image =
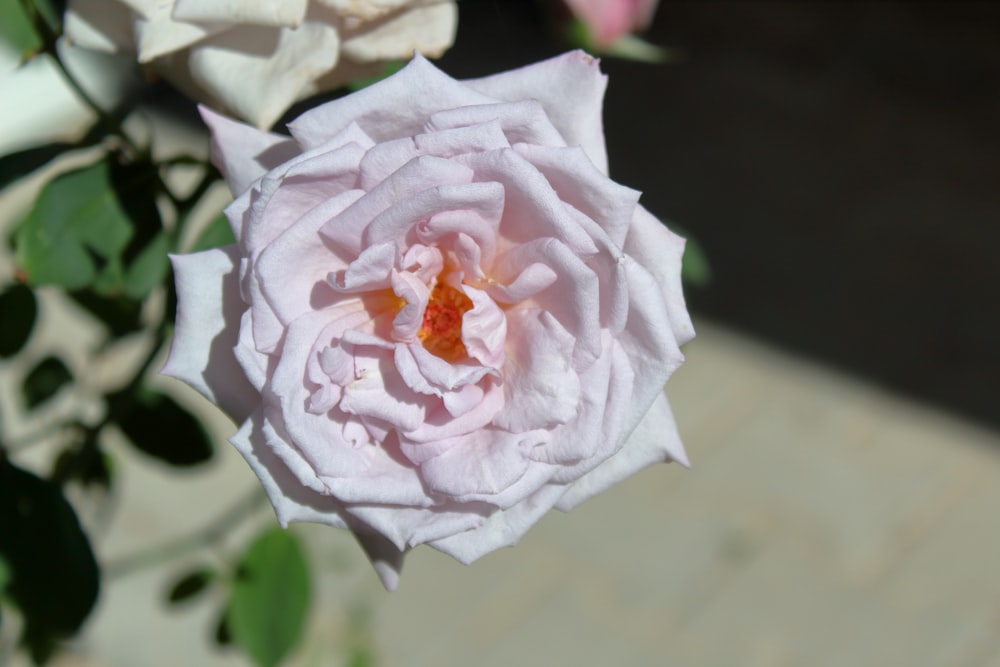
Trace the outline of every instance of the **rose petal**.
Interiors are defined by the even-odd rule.
[[[244,25],[238,30],[232,30],[208,37],[192,48],[189,59],[190,72],[194,81],[218,100],[227,108],[261,128],[270,127],[293,102],[313,91],[312,84],[319,76],[335,67],[339,52],[339,39],[335,27],[307,20],[295,29]]]
[[[671,328],[674,332],[679,346],[694,338],[695,332],[685,305],[680,276],[683,252],[685,243],[684,239],[671,232],[642,206],[638,206],[633,217],[633,223],[624,246],[625,251],[654,276],[662,291],[667,308]]]
[[[574,253],[559,240],[552,238],[543,238],[516,246],[499,258],[495,266],[496,278],[502,283],[509,275],[521,275],[531,265],[542,265],[550,268],[557,278],[544,289],[531,295],[531,305],[550,312],[570,333],[575,339],[573,358],[574,365],[579,371],[591,364],[601,354],[600,331],[600,284],[597,275]],[[546,273],[540,277],[547,278],[550,274]]]
[[[445,131],[461,128],[477,127],[492,121],[498,124],[505,138],[504,145],[509,146],[522,142],[541,146],[556,147],[566,146],[565,140],[549,120],[544,109],[536,100],[525,99],[519,101],[457,107],[438,112],[429,117],[427,127],[432,130]]]
[[[132,33],[132,25],[137,17],[130,11],[122,9],[119,0],[70,0],[67,5],[63,25],[64,34],[74,44],[84,48],[108,52],[129,51],[136,50]]]
[[[199,106],[199,113],[212,133],[212,154],[213,162],[222,173],[232,193],[242,193],[248,189],[252,183],[271,169],[293,157],[299,151],[295,143],[286,137],[262,131],[247,125],[229,119],[212,111],[204,106]]]
[[[461,339],[469,355],[488,368],[501,369],[505,363],[505,344],[507,340],[508,323],[504,313],[485,292],[466,285],[461,288],[474,306],[463,315]]]
[[[323,242],[320,230],[331,217],[339,213],[356,200],[356,190],[323,202],[273,240],[260,255],[255,267],[256,278],[272,310],[282,323],[287,324],[303,314],[314,310],[316,290],[328,290],[333,293],[326,278],[331,270],[336,270],[346,265]],[[294,272],[288,269],[294,265]]]
[[[457,216],[467,218],[472,222],[469,231],[485,235],[490,233],[488,223],[485,229],[476,222],[498,217],[499,209],[503,207],[504,195],[503,189],[498,183],[469,183],[451,184],[445,183],[415,192],[408,197],[400,196],[396,202],[377,215],[365,229],[362,240],[364,246],[394,240],[401,246],[414,227],[443,213],[449,214],[448,218],[440,218],[435,222],[438,229]],[[415,239],[430,239],[426,232],[433,225],[429,222],[420,226]]]
[[[262,25],[294,27],[301,23],[305,17],[308,0],[283,0],[278,3],[266,0],[174,0],[173,17],[177,21],[239,23]]]
[[[455,157],[450,161],[467,165],[475,174],[474,180],[478,182],[496,182],[502,184],[505,192],[504,209],[500,233],[508,244],[518,244],[544,237],[556,237],[577,255],[588,256],[598,251],[592,238],[582,229],[541,173],[511,148],[484,153],[472,154]]]
[[[571,362],[575,340],[572,335],[548,312],[531,309],[519,309],[508,312],[507,319],[510,334],[507,339],[506,360],[503,369],[505,405],[492,422],[498,426],[514,433],[518,433],[567,423],[576,416],[580,395],[580,379]]]
[[[619,452],[570,486],[556,504],[557,509],[568,511],[585,500],[600,493],[644,468],[656,463],[675,461],[688,468],[688,460],[678,434],[676,425],[665,396],[661,393]]]
[[[598,60],[579,50],[525,67],[483,78],[463,81],[466,86],[484,95],[503,101],[537,100],[569,146],[580,145],[601,173],[607,173],[608,168],[602,121],[603,96],[607,85],[607,77],[600,72]]]
[[[353,531],[354,536],[370,561],[386,590],[392,592],[397,588],[406,552],[399,549],[383,536],[377,533],[362,529]]]
[[[140,63],[148,63],[163,56],[186,48],[210,36],[224,32],[230,26],[226,24],[205,25],[174,20],[171,15],[173,2],[142,2],[143,10],[137,10],[141,17],[134,22],[135,39],[137,50],[137,58]]]
[[[408,59],[415,51],[433,57],[439,56],[453,43],[457,25],[458,16],[457,5],[445,2],[434,2],[424,6],[416,6],[388,20],[372,23],[373,28],[344,41],[342,48],[344,55],[356,61],[391,60]]]
[[[350,255],[357,256],[367,244],[362,241],[365,230],[377,216],[391,207],[402,207],[398,215],[406,215],[406,205],[399,202],[425,190],[444,185],[455,185],[469,183],[473,176],[472,171],[454,161],[422,155],[409,162],[329,222],[322,230],[323,234]],[[403,240],[398,240],[399,245],[403,245]]]
[[[479,382],[483,377],[490,376],[496,380],[500,377],[498,372],[491,368],[473,363],[451,363],[430,353],[418,342],[395,345],[394,357],[397,370],[403,380],[410,389],[419,393],[442,397],[449,393]],[[462,415],[469,410],[461,410]],[[453,412],[453,416],[459,416]]]
[[[542,431],[515,434],[500,429],[484,428],[463,436],[452,447],[443,442],[436,445],[448,447],[440,454],[420,464],[420,475],[431,491],[443,494],[459,503],[487,496],[495,496],[515,484],[528,471],[529,461],[524,452],[548,440],[549,435]]]
[[[451,157],[465,153],[480,152],[511,147],[498,119],[489,115],[484,121],[476,124],[469,123],[453,129],[439,130],[416,135],[413,139],[414,145],[421,154],[432,155],[439,157]]]
[[[490,515],[482,527],[449,536],[427,543],[432,547],[466,564],[470,563],[487,554],[500,548],[512,546],[548,511],[553,507],[565,490],[563,486],[546,486],[531,496],[505,510],[499,510]]]
[[[435,111],[473,104],[482,104],[494,101],[447,76],[418,54],[403,70],[354,94],[314,108],[304,113],[288,125],[293,137],[307,149],[318,145],[350,122],[355,122],[377,142],[419,134],[425,118]]]
[[[544,175],[557,194],[560,200],[574,207],[593,220],[603,229],[618,248],[623,248],[640,195],[639,191],[621,185],[611,180],[594,166],[579,147],[557,149],[519,143],[513,149],[527,160]]]
[[[307,488],[274,453],[266,443],[263,430],[264,418],[261,410],[257,410],[240,428],[230,441],[243,456],[260,480],[282,526],[287,527],[289,523],[299,521],[323,523],[338,528],[348,528],[342,505],[335,497],[320,494]]]
[[[238,252],[235,245],[188,255],[172,255],[178,298],[176,326],[169,356],[162,372],[184,381],[221,407],[238,424],[248,417],[260,400],[259,394],[246,379],[232,351],[238,340],[241,316],[247,305],[240,299],[237,280]]]
[[[631,363],[620,344],[607,334],[605,342],[607,352],[592,367],[580,375],[581,394],[580,411],[577,419],[554,430],[552,440],[546,447],[535,448],[529,455],[537,460],[558,465],[550,477],[553,483],[567,484],[575,481],[614,454],[621,448],[629,432],[626,427],[630,412],[634,374]]]

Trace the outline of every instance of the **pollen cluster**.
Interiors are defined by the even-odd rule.
[[[421,327],[417,335],[425,348],[431,353],[450,362],[454,362],[467,356],[467,351],[461,339],[463,314],[474,306],[470,299],[462,292],[440,281],[433,288],[425,310]]]

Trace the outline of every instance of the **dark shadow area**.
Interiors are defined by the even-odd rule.
[[[709,288],[688,293],[694,312],[996,427],[1000,425],[1000,268],[994,256],[1000,248],[1000,2],[662,2],[648,40],[677,50],[683,56],[672,65],[648,65],[605,57],[601,66],[611,76],[605,114],[612,178],[644,192],[642,202],[659,217],[679,222],[701,241],[713,266],[714,280]],[[441,61],[441,67],[456,77],[478,76],[557,54],[558,42],[542,20],[545,2],[462,1],[457,44]]]

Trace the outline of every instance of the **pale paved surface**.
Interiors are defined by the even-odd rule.
[[[447,667],[534,665],[723,667],[1000,666],[1000,438],[701,322],[698,339],[687,347],[688,361],[668,387],[695,468],[688,472],[674,465],[651,468],[569,514],[549,514],[520,544],[465,567],[427,548],[411,554],[399,591],[386,595],[347,535],[312,525],[300,531],[312,542],[311,562],[322,573],[310,638],[295,665],[337,665],[353,644],[370,645],[382,666]],[[215,596],[178,611],[163,612],[159,602],[172,575],[200,559],[192,558],[106,583],[100,609],[67,665],[244,665],[239,655],[213,650],[208,637],[221,600]],[[190,531],[253,485],[252,474],[227,446],[212,469],[182,478],[139,460],[120,444],[114,448],[126,464],[114,519],[94,535],[100,550],[109,559]],[[220,438],[232,428],[219,420]]]

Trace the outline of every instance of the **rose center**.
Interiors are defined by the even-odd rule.
[[[473,304],[465,294],[439,281],[432,290],[425,310],[421,327],[417,335],[429,352],[450,362],[454,362],[467,356],[467,351],[461,339],[462,319],[464,313],[471,309]]]

